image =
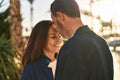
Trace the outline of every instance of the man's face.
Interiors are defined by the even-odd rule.
[[[61,21],[58,20],[58,18],[52,15],[51,16],[53,21],[56,25],[60,34],[64,37],[65,37],[65,29],[64,25],[62,25]]]

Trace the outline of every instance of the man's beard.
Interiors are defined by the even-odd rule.
[[[57,20],[57,25],[59,33],[63,36],[62,37],[66,38],[65,37],[65,33],[64,26],[58,21]]]

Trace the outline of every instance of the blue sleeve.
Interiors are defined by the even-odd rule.
[[[33,80],[32,75],[30,71],[26,69],[23,69],[21,76],[21,79],[19,80]]]

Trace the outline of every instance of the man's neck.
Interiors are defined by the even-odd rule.
[[[70,22],[72,23],[69,23],[69,30],[70,31],[69,34],[70,32],[69,36],[70,34],[69,38],[71,38],[74,34],[78,28],[82,27],[84,25],[80,19],[78,18],[74,19],[73,18]]]

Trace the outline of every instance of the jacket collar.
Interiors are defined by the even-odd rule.
[[[79,28],[77,30],[74,35],[74,36],[79,34],[88,33],[86,32],[91,31],[89,27],[86,25],[84,25]]]
[[[40,58],[40,61],[47,66],[48,66],[51,61],[48,57],[43,54],[42,54]]]

